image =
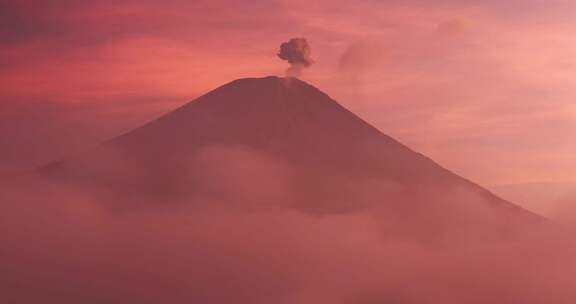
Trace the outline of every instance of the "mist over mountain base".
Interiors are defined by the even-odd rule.
[[[111,209],[96,198],[72,187],[29,178],[7,182],[13,190],[3,193],[0,214],[2,301],[21,304],[50,302],[67,303],[308,303],[545,303],[569,303],[576,298],[574,243],[565,235],[535,228],[515,237],[504,240],[476,239],[471,235],[448,233],[442,238],[415,238],[399,231],[410,228],[390,225],[374,210],[356,210],[332,214],[316,215],[275,204],[230,208],[213,201],[198,202],[192,206],[168,204],[161,208],[136,208],[119,212]]]

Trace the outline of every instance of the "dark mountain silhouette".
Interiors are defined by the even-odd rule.
[[[507,231],[516,224],[540,221],[539,217],[504,200],[475,184],[443,168],[424,156],[411,150],[373,127],[340,105],[318,89],[300,80],[268,77],[235,80],[144,126],[70,159],[54,163],[40,169],[41,173],[104,193],[115,208],[133,208],[161,204],[210,202],[224,206],[258,208],[262,206],[288,208],[315,215],[370,211],[399,230],[422,233],[436,233],[472,229],[487,233]]]

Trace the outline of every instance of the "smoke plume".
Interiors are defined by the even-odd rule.
[[[286,42],[282,43],[279,50],[278,57],[289,62],[290,66],[286,71],[286,77],[298,77],[301,73],[303,69],[312,65],[314,61],[311,57],[311,48],[308,42],[305,38],[293,38]]]

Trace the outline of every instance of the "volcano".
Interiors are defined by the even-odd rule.
[[[283,208],[318,216],[355,212],[370,212],[403,233],[434,234],[471,229],[484,233],[501,234],[517,224],[542,221],[540,217],[500,198],[479,186],[453,173],[381,132],[352,113],[315,87],[296,79],[267,77],[242,79],[226,84],[143,126],[69,159],[50,164],[40,169],[41,173],[65,182],[81,185],[106,197],[112,208],[159,207],[165,204],[209,204],[257,209]]]

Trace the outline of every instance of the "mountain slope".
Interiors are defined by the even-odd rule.
[[[41,169],[44,174],[81,184],[107,194],[117,200],[115,207],[172,202],[186,203],[203,201],[224,202],[238,206],[279,206],[319,215],[367,210],[392,222],[414,223],[403,226],[421,231],[443,231],[457,227],[483,227],[489,230],[510,227],[510,223],[539,221],[538,217],[500,198],[443,168],[424,156],[411,150],[362,120],[314,87],[296,79],[288,80],[276,77],[235,80],[146,125],[112,140],[93,150],[64,161],[51,164]]]

